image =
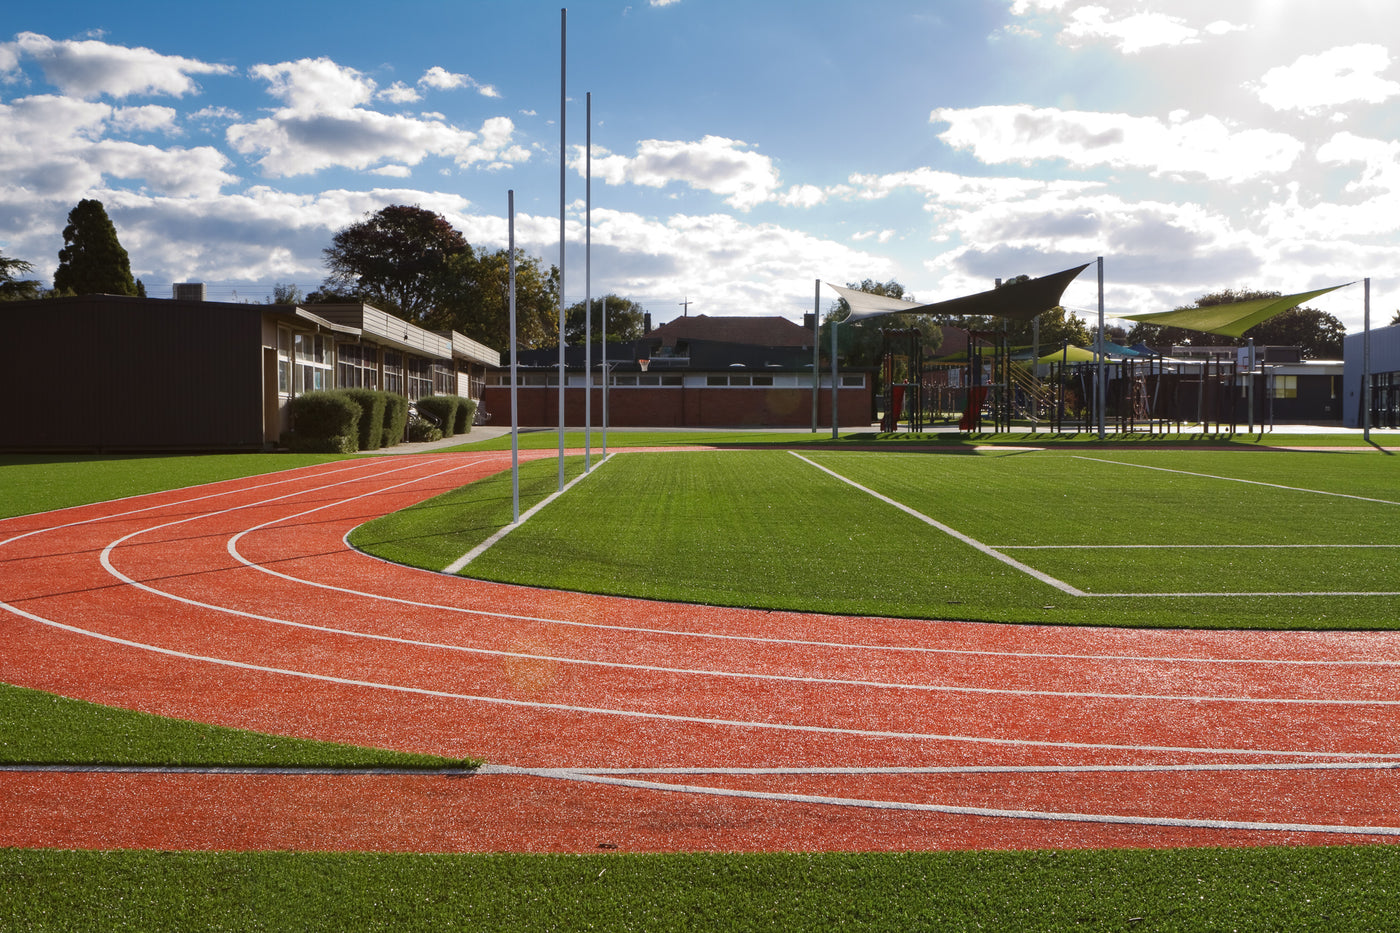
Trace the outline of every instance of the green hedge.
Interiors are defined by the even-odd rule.
[[[283,436],[283,443],[295,452],[354,453],[358,448],[358,435],[361,407],[343,391],[313,391],[294,397],[290,402],[291,430]]]
[[[420,399],[416,403],[419,413],[439,427],[444,437],[454,435],[459,404],[462,400],[458,396],[436,395]]]
[[[386,399],[386,408],[383,425],[382,446],[393,446],[402,442],[405,436],[408,422],[408,399],[402,395],[395,393],[385,393]]]
[[[358,405],[361,413],[358,425],[358,449],[364,451],[378,450],[383,444],[384,425],[387,400],[387,393],[370,389],[351,388],[342,390],[343,394]]]

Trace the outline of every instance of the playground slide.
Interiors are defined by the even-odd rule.
[[[969,431],[974,429],[980,420],[980,410],[986,399],[988,392],[988,387],[984,386],[970,388],[968,394],[968,405],[960,421],[959,430]]]

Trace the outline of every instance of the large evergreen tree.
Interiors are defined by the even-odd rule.
[[[132,296],[138,295],[137,285],[132,275],[128,254],[119,242],[115,228],[100,201],[84,199],[68,214],[68,223],[63,232],[65,245],[59,254],[59,265],[54,275],[54,291],[59,294],[110,294]]]

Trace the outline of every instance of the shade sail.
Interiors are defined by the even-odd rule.
[[[1137,315],[1120,315],[1124,318],[1148,324],[1181,328],[1235,338],[1241,337],[1249,328],[1311,299],[1354,283],[1343,284],[1322,289],[1278,297],[1255,299],[1227,304]]]
[[[1063,292],[1071,281],[1090,264],[1086,264],[1039,278],[1006,285],[995,289],[967,296],[929,304],[901,300],[826,283],[846,300],[852,312],[840,323],[850,323],[886,314],[901,313],[999,317],[1025,322],[1059,305]]]
[[[1036,362],[1041,365],[1065,362],[1075,363],[1080,362],[1090,362],[1098,359],[1094,351],[1071,344],[1067,349],[1056,350],[1039,358]]]

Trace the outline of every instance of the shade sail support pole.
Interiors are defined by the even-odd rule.
[[[1105,307],[1104,294],[1104,276],[1103,257],[1099,256],[1097,260],[1098,300],[1097,370],[1097,377],[1095,406],[1097,413],[1097,424],[1098,438],[1102,441],[1105,437],[1105,418],[1106,396],[1104,350]]]
[[[1369,444],[1370,438],[1372,398],[1370,348],[1370,278],[1366,277],[1364,281],[1363,347],[1362,384],[1362,415],[1363,437]]]

